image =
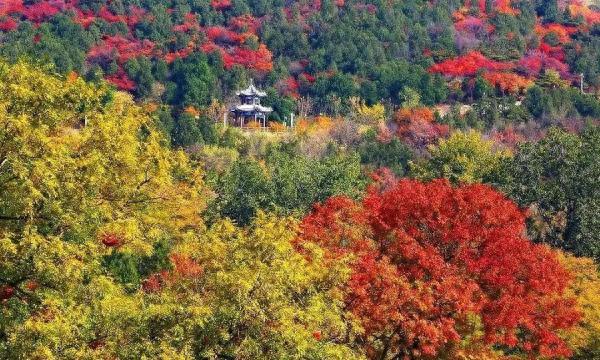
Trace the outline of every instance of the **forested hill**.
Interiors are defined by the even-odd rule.
[[[5,0],[0,3],[0,56],[11,59],[24,57],[54,64],[60,73],[76,72],[91,80],[104,77],[119,88],[130,91],[140,99],[182,107],[187,106],[204,107],[214,99],[223,101],[251,77],[269,90],[269,104],[275,107],[273,118],[277,120],[297,109],[295,99],[311,98],[311,112],[342,113],[349,107],[348,98],[359,97],[369,104],[380,102],[399,104],[415,90],[425,105],[477,99],[483,83],[496,88],[502,95],[519,94],[541,79],[552,86],[570,84],[579,86],[581,72],[588,93],[600,86],[600,10],[579,0],[551,0],[519,1],[501,0],[457,1],[320,0],[300,1],[258,0]]]

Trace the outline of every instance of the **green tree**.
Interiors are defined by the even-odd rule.
[[[536,241],[545,242],[582,256],[600,259],[600,238],[597,230],[600,225],[598,214],[600,207],[600,129],[596,126],[590,126],[580,136],[555,129],[550,130],[547,136],[537,143],[526,143],[520,146],[512,161],[507,162],[505,172],[507,176],[501,187],[522,206],[528,206],[531,210],[531,218],[529,226],[530,236]]]

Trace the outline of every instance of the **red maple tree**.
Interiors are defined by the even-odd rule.
[[[480,51],[472,51],[464,55],[443,61],[430,67],[429,71],[433,73],[439,73],[450,76],[472,76],[481,70],[490,70],[499,71],[511,69],[514,66],[510,63],[506,63],[494,61],[487,58]]]
[[[579,319],[573,301],[565,297],[563,292],[568,283],[568,274],[559,264],[553,252],[545,246],[532,244],[525,236],[525,214],[512,202],[491,188],[482,184],[453,187],[445,179],[424,183],[413,180],[402,180],[380,187],[374,185],[361,203],[344,197],[335,197],[316,207],[302,222],[298,243],[311,242],[324,248],[330,262],[338,261],[343,258],[351,259],[352,272],[345,288],[345,304],[359,321],[365,332],[362,340],[371,358],[398,358],[435,357],[449,351],[469,334],[465,326],[474,314],[482,320],[485,335],[480,341],[482,345],[493,344],[544,357],[568,356],[570,352],[558,335],[559,330],[571,327]]]

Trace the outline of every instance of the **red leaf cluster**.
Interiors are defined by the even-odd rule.
[[[142,290],[147,293],[155,293],[160,291],[165,283],[165,279],[168,278],[168,271],[163,271],[151,275],[141,282]]]
[[[39,23],[53,16],[62,10],[61,8],[51,2],[47,1],[43,1],[26,6],[22,12],[25,17],[29,20],[35,23]]]
[[[128,77],[128,75],[121,69],[116,73],[106,77],[106,80],[116,86],[119,90],[130,91],[134,90],[136,87],[136,83]]]
[[[0,286],[0,300],[7,300],[14,296],[15,290],[12,286],[7,285],[4,285]]]
[[[423,148],[430,144],[434,143],[438,139],[447,135],[449,131],[448,125],[439,124],[434,121],[434,113],[430,108],[424,107],[419,107],[415,108],[403,108],[397,111],[394,115],[394,120],[398,126],[397,133],[400,138],[405,142],[416,148]]]
[[[121,237],[116,234],[112,233],[105,233],[100,236],[100,240],[104,246],[105,245],[107,247],[111,247],[115,248],[119,247],[123,245],[123,241]]]
[[[18,24],[14,19],[9,17],[9,18],[6,19],[2,21],[0,21],[0,31],[2,31],[6,32],[15,30],[18,26]]]
[[[299,84],[297,80],[292,75],[287,78],[277,83],[276,87],[279,91],[281,93],[287,96],[297,99],[300,97],[299,90]]]
[[[94,14],[92,12],[86,11],[86,12],[79,10],[81,9],[76,9],[75,12],[75,17],[74,21],[82,26],[87,29],[96,18]]]
[[[560,330],[573,326],[578,320],[574,302],[563,295],[569,277],[549,248],[530,243],[525,236],[525,214],[512,202],[488,186],[478,184],[454,188],[445,179],[426,183],[403,179],[382,189],[373,187],[361,204],[344,197],[335,197],[316,207],[302,222],[298,243],[311,242],[322,246],[332,261],[351,254],[353,270],[346,288],[346,306],[359,320],[365,330],[364,341],[380,356],[386,347],[389,356],[434,356],[449,343],[457,342],[469,334],[463,331],[470,314],[477,314],[483,319],[486,342],[549,357],[570,355],[570,351],[557,335]],[[384,339],[384,344],[378,343],[373,339]]]
[[[511,69],[513,65],[509,63],[498,62],[490,60],[478,51],[472,51],[464,55],[443,61],[430,67],[429,71],[433,73],[440,73],[449,76],[472,76],[481,70],[487,70],[502,71]]]
[[[213,42],[223,44],[234,45],[239,44],[243,44],[245,41],[251,34],[247,33],[243,33],[241,34],[221,26],[212,26],[207,28],[206,28],[205,32],[208,39]]]
[[[23,12],[25,8],[23,4],[23,0],[2,0],[4,1],[0,1],[0,16],[4,16],[16,13],[21,13]]]
[[[245,32],[249,32],[253,34],[256,34],[261,25],[261,23],[259,20],[248,14],[232,18],[229,22],[229,26],[233,29],[237,31]]]
[[[219,10],[224,10],[230,8],[232,5],[231,0],[211,0],[211,5],[214,9]]]
[[[543,70],[546,69],[552,69],[557,71],[563,75],[563,76],[567,74],[569,70],[568,65],[540,51],[536,50],[530,52],[518,62],[518,68],[530,76],[537,75]]]
[[[563,61],[565,60],[565,56],[563,48],[560,46],[552,46],[542,41],[538,49],[541,52],[559,61]]]
[[[204,269],[194,260],[189,257],[189,256],[181,254],[172,254],[170,258],[173,269],[171,270],[163,270],[153,274],[141,282],[142,290],[147,293],[157,293],[165,287],[176,283],[182,280],[191,280],[196,279],[203,274]]]
[[[184,21],[181,25],[176,25],[173,27],[173,31],[180,32],[198,31],[200,30],[200,26],[197,19],[196,15],[192,14],[193,13],[189,13],[184,16]]]
[[[522,142],[526,140],[526,137],[522,134],[516,131],[513,126],[509,126],[502,130],[494,130],[489,136],[497,143],[501,144],[510,149],[516,149],[518,145]]]
[[[140,56],[151,56],[154,52],[154,43],[149,40],[144,40],[142,41],[129,39],[119,35],[105,37],[101,43],[91,48],[88,54],[88,59],[101,58],[111,59],[116,58],[119,63],[123,63],[132,58]]]

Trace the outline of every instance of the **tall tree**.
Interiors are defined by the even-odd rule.
[[[570,355],[570,351],[559,335],[561,330],[571,328],[579,318],[573,300],[564,295],[569,277],[549,248],[531,243],[524,235],[525,217],[515,204],[486,185],[471,185],[454,188],[446,181],[439,180],[429,183],[407,180],[383,183],[381,189],[373,188],[361,204],[342,197],[335,197],[318,206],[302,223],[299,244],[314,243],[324,247],[332,264],[342,260],[351,261],[352,273],[345,287],[347,309],[355,315],[365,332],[360,339],[369,357],[381,359],[434,357],[456,358],[470,346],[487,344],[505,347],[511,352],[547,357]]]

